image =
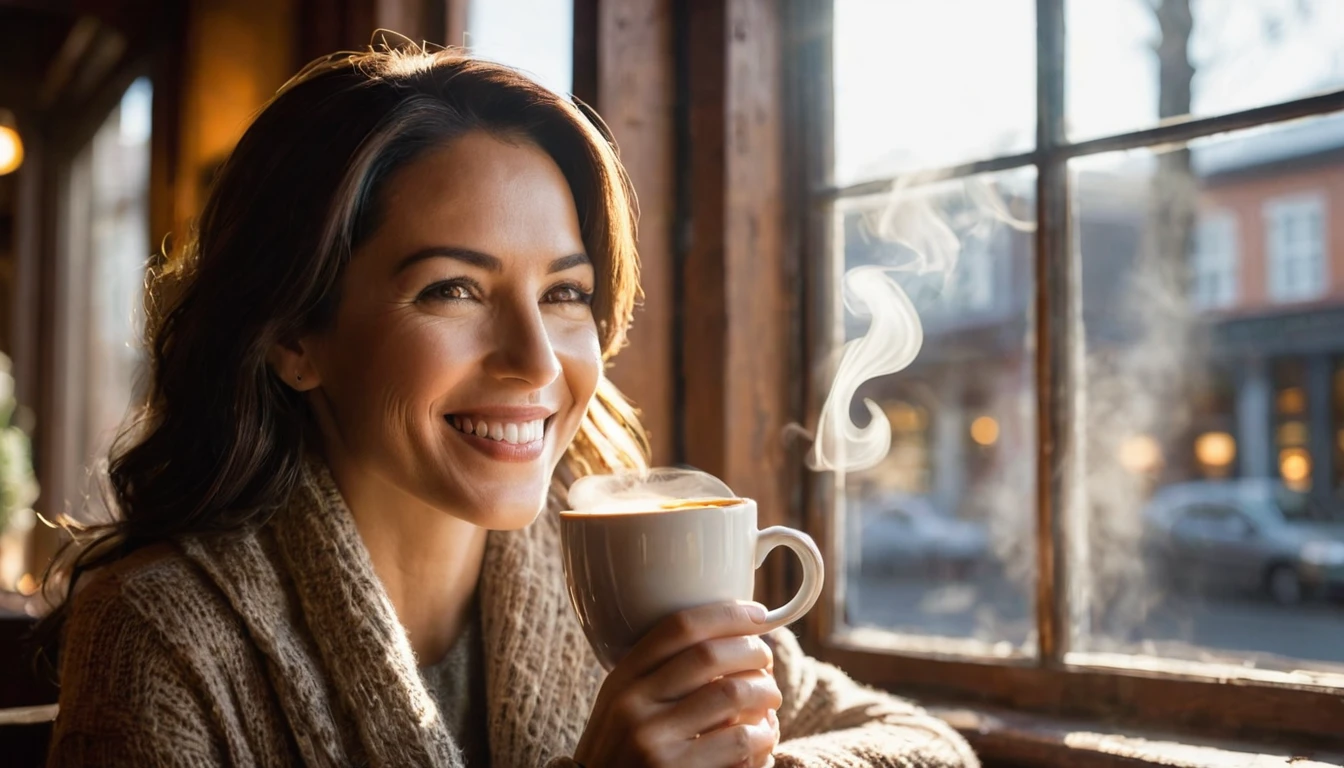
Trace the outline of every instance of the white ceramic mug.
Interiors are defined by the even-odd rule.
[[[666,616],[682,610],[721,601],[752,600],[755,572],[770,551],[781,545],[791,548],[802,562],[803,581],[798,593],[785,605],[768,612],[762,633],[793,622],[811,609],[821,593],[824,561],[810,536],[783,526],[757,531],[757,503],[747,498],[674,503],[657,510],[607,513],[561,512],[561,525],[564,565],[570,597],[587,637],[601,663],[610,670],[646,632]]]

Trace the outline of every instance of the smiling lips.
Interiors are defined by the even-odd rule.
[[[490,458],[508,462],[528,462],[540,457],[545,448],[546,423],[553,413],[548,409],[536,408],[504,409],[470,415],[452,414],[445,416],[445,421],[463,438],[464,442]]]
[[[461,432],[483,438],[517,445],[530,443],[541,439],[544,433],[544,420],[538,419],[523,421],[507,421],[477,417],[450,415],[448,419],[449,423]]]

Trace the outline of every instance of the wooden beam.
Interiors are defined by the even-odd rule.
[[[676,131],[674,31],[673,0],[576,0],[574,22],[574,94],[597,110],[611,129],[639,200],[639,245],[644,302],[635,315],[628,346],[616,357],[609,376],[642,411],[643,422],[651,437],[655,464],[675,463],[675,410],[673,360],[675,281],[673,226],[676,203]]]
[[[772,0],[691,0],[684,41],[689,80],[689,240],[683,271],[683,326],[681,371],[685,388],[685,461],[724,478],[736,491],[758,500],[763,525],[790,520],[793,469],[785,459],[784,428],[795,415],[789,392],[794,303],[784,233],[782,26],[782,6]]]
[[[76,74],[98,35],[100,24],[96,19],[89,17],[80,17],[74,23],[57,53],[49,65],[40,91],[39,104],[44,109],[55,105]]]
[[[185,82],[184,65],[186,53],[189,6],[184,3],[172,7],[161,21],[170,32],[157,42],[150,65],[150,75],[153,87],[151,126],[150,184],[149,192],[150,243],[157,253],[176,225],[175,216],[176,188],[181,181],[178,173],[181,150],[181,132]]]
[[[445,30],[444,39],[446,45],[462,47],[466,41],[469,0],[445,0],[444,21]]]

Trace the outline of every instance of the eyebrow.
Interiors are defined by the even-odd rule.
[[[415,263],[433,258],[448,258],[468,264],[493,273],[503,272],[503,262],[495,256],[470,249],[452,246],[431,246],[417,251],[403,258],[396,267],[396,272],[400,273]],[[547,269],[548,273],[558,273],[585,264],[591,264],[591,260],[586,253],[579,252],[560,257],[552,261]]]

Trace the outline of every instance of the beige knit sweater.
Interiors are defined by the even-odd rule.
[[[339,493],[324,468],[312,469],[289,505],[259,531],[227,540],[201,538],[145,549],[95,575],[76,595],[62,653],[60,710],[50,752],[50,766],[460,766],[457,751],[417,672],[417,661]],[[557,516],[549,511],[524,531],[490,534],[480,583],[489,747],[494,768],[572,767],[571,756],[605,673],[592,655],[566,597],[559,554]],[[778,714],[783,739],[776,753],[779,766],[977,766],[973,752],[953,730],[905,701],[858,686],[837,669],[805,656],[787,630],[774,633],[776,675],[785,700]]]

